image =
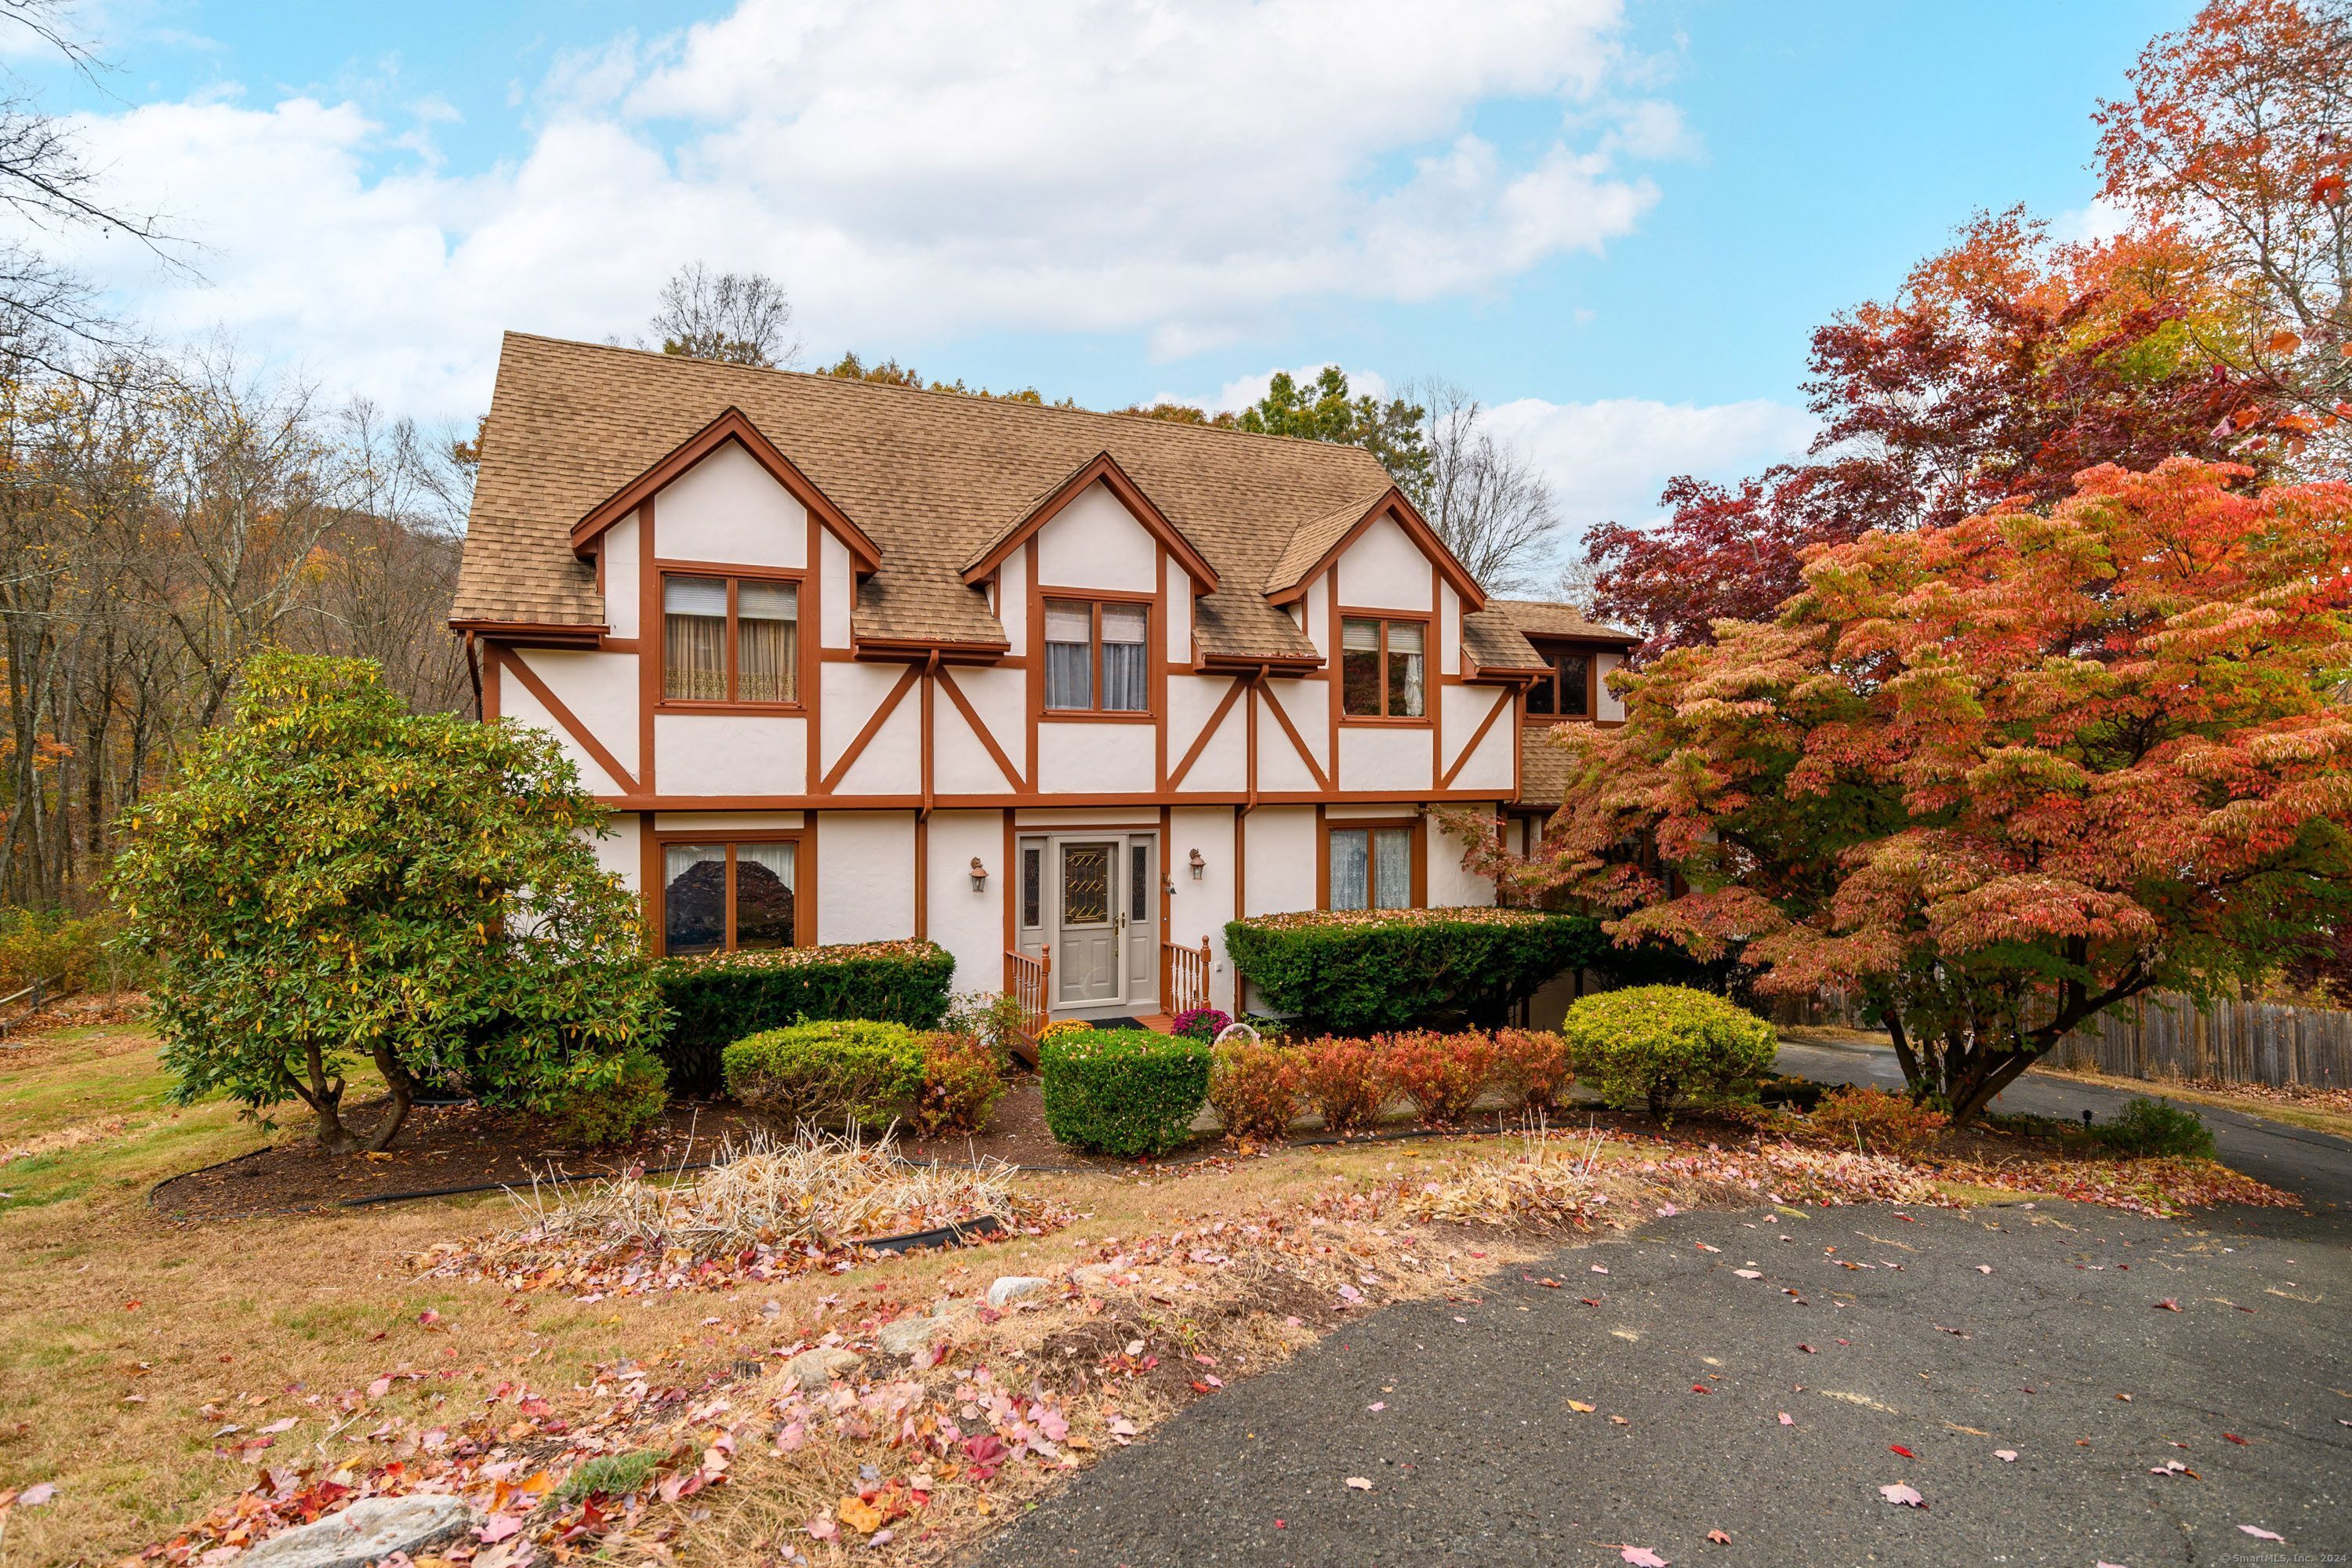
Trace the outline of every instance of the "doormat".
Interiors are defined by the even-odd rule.
[[[1131,1016],[1117,1016],[1106,1018],[1080,1020],[1088,1029],[1141,1029],[1145,1027],[1139,1020]]]

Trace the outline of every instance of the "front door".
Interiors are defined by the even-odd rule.
[[[1122,994],[1122,935],[1126,925],[1118,885],[1121,840],[1064,840],[1057,845],[1058,934],[1054,966],[1056,1002],[1065,1006],[1082,1006],[1118,1002]]]

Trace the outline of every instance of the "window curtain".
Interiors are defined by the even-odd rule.
[[[1366,908],[1370,879],[1368,832],[1360,829],[1335,829],[1329,833],[1329,903],[1333,910],[1360,910]]]
[[[1118,711],[1143,711],[1149,709],[1148,679],[1148,611],[1140,605],[1106,605],[1101,608],[1103,710]]]
[[[1396,621],[1388,623],[1388,712],[1392,717],[1421,717],[1423,712],[1423,628],[1420,622]]]
[[[1045,607],[1045,706],[1049,709],[1090,710],[1093,706],[1091,605],[1063,601],[1047,601]]]
[[[737,586],[737,700],[778,703],[795,700],[795,643],[797,591],[795,584],[741,580]]]
[[[674,956],[712,952],[725,945],[726,852],[724,845],[688,846],[672,844],[664,847],[664,930],[666,952]]]
[[[727,595],[725,580],[672,576],[664,580],[664,696],[689,700],[724,700],[726,697],[725,639]]]
[[[1409,828],[1384,828],[1374,831],[1372,851],[1371,903],[1373,908],[1387,909],[1411,906],[1412,831]]]
[[[1342,698],[1344,713],[1360,716],[1378,716],[1381,711],[1380,642],[1381,622],[1365,619],[1345,619],[1342,631]]]
[[[782,948],[793,945],[795,846],[788,843],[745,843],[736,846],[735,948],[741,949]]]

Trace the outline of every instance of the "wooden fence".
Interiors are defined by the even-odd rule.
[[[2063,1039],[2048,1058],[2055,1065],[2090,1068],[2117,1076],[2143,1079],[2172,1078],[2329,1088],[2352,1087],[2352,1012],[2260,1002],[2215,1001],[2201,1008],[2180,994],[2157,992],[2111,1009]]]

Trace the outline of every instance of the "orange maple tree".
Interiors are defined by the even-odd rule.
[[[1676,649],[1617,679],[1625,725],[1562,738],[1579,753],[1565,803],[1537,855],[1499,868],[1525,888],[1565,888],[1607,910],[1620,943],[1663,939],[1704,960],[1737,955],[1766,993],[1855,987],[1887,1022],[1914,1091],[1969,1118],[2068,1032],[2105,1008],[2157,986],[2205,994],[2321,948],[2352,899],[2352,716],[2339,700],[2352,659],[2352,485],[2258,485],[2246,467],[2175,458],[2145,473],[2102,465],[2048,511],[2004,507],[1929,531],[1883,532],[1808,553],[1802,590],[1770,621],[1720,624],[1715,644]]]

